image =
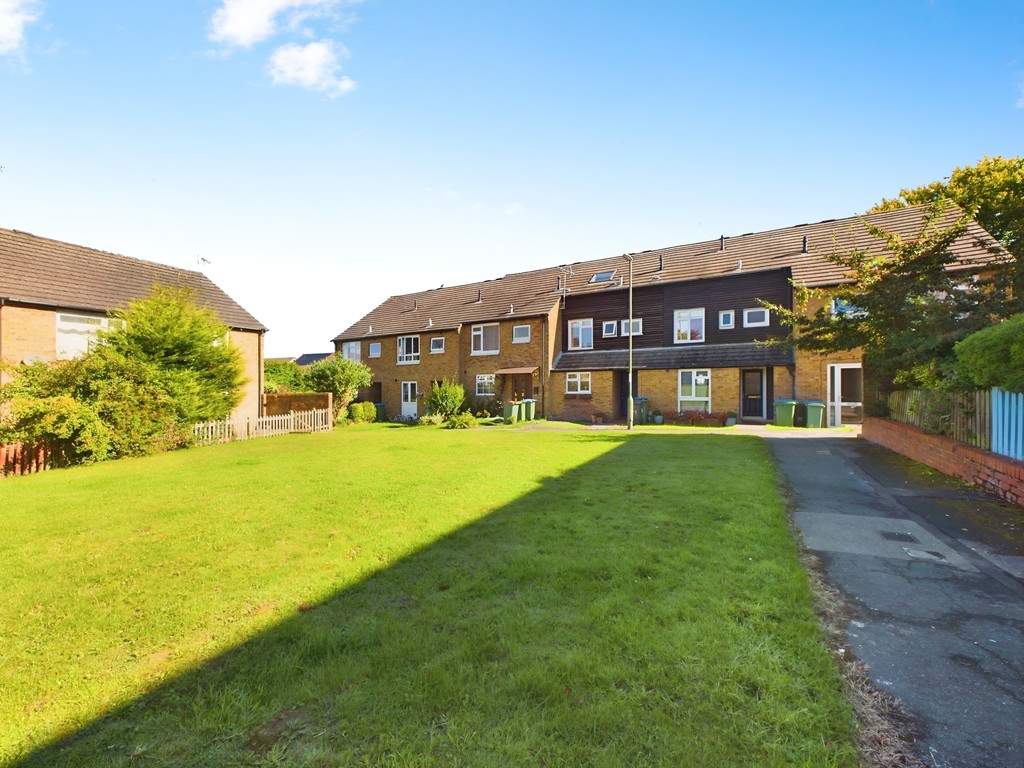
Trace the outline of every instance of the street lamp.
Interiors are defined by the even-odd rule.
[[[629,264],[628,311],[628,388],[627,411],[627,430],[632,430],[634,425],[633,373],[633,255],[624,253],[623,257]]]

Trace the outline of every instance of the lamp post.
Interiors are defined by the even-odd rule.
[[[627,430],[632,430],[634,426],[633,372],[633,255],[624,253],[623,258],[627,260],[629,267],[628,308],[628,379],[627,420]]]

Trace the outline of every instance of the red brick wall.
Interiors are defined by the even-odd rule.
[[[1024,506],[1024,463],[955,441],[948,437],[926,433],[913,426],[880,418],[865,417],[861,434],[864,439],[883,446],[928,466],[976,485],[1012,503]]]

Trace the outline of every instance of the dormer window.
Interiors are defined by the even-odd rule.
[[[589,282],[592,284],[611,282],[614,278],[615,274],[615,270],[608,270],[595,273]]]

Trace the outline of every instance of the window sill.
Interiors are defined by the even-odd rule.
[[[491,351],[473,351],[469,354],[472,356],[481,356],[496,355],[500,354],[500,350],[495,350]]]
[[[408,365],[419,364],[420,360],[416,359],[418,360],[402,361],[397,361],[396,365]]]
[[[565,392],[565,398],[582,399],[588,400],[592,398],[592,392]]]

